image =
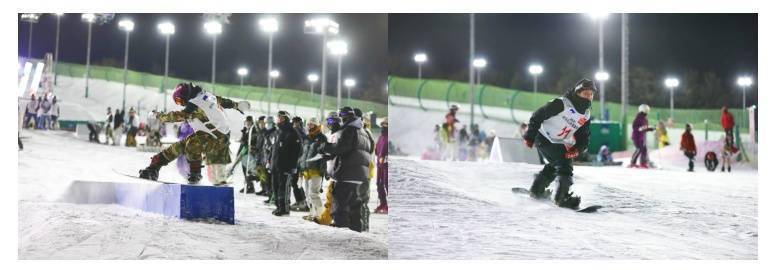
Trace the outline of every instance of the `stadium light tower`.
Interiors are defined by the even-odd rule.
[[[277,70],[271,70],[269,73],[269,79],[271,84],[270,87],[273,88],[275,87],[275,83],[276,81],[280,76],[280,72]],[[269,110],[271,106],[272,100],[270,99],[268,99],[268,106]],[[270,115],[270,110],[268,111],[268,115]],[[277,102],[277,109],[279,105]]]
[[[474,67],[477,71],[477,75],[476,84],[481,84],[481,75],[482,71],[487,65],[487,60],[483,58],[476,58],[475,60],[474,58],[473,65]]]
[[[211,81],[212,91],[214,94],[216,87],[215,88],[216,71],[216,53],[217,35],[222,34],[222,25],[219,21],[212,20],[205,23],[204,26],[205,32],[210,35],[212,35],[213,44],[212,57],[212,64]]]
[[[21,15],[21,20],[28,23],[29,25],[28,41],[27,58],[29,59],[31,58],[32,42],[32,37],[34,24],[36,24],[37,23],[39,18],[39,14],[35,13],[25,13]]]
[[[605,70],[604,65],[604,49],[603,42],[604,38],[603,23],[608,17],[609,13],[594,12],[596,13],[589,13],[589,15],[592,19],[598,23],[598,37],[599,69],[602,73]],[[601,120],[605,120],[604,104],[605,98],[604,84],[605,80],[598,79],[600,82],[599,88],[600,92],[600,99],[601,107],[600,105],[601,113]]]
[[[605,94],[603,88],[601,87],[600,92],[600,111],[601,117],[599,118],[603,121],[608,120],[607,118],[606,120],[605,105]],[[600,82],[600,85],[602,86],[609,78],[609,74],[605,71],[601,70],[595,74],[595,79]]]
[[[240,79],[240,90],[244,88],[243,87],[244,77],[248,75],[248,69],[244,67],[241,67],[237,69],[237,73]]]
[[[311,96],[312,98],[314,91],[314,84],[318,81],[319,77],[316,73],[312,73],[307,76],[310,86],[310,90]]]
[[[259,28],[264,32],[268,34],[268,41],[269,46],[268,55],[268,69],[269,73],[273,71],[272,63],[273,41],[273,34],[279,30],[278,20],[274,17],[267,17],[265,18],[261,18],[258,22]],[[270,101],[272,97],[272,90],[273,86],[272,81],[272,77],[268,73],[268,100]],[[271,104],[269,101],[268,106],[268,111],[270,115],[271,109]]]
[[[123,82],[123,86],[122,111],[126,110],[125,109],[126,101],[127,74],[128,61],[129,51],[129,46],[130,34],[134,28],[134,22],[128,19],[123,20],[119,21],[118,25],[120,29],[126,32],[125,44],[124,61]]]
[[[327,46],[331,54],[337,56],[338,60],[337,85],[337,108],[341,107],[342,96],[341,83],[342,61],[342,57],[347,54],[348,50],[347,43],[341,40],[334,40],[329,42],[328,42]]]
[[[328,36],[333,36],[338,34],[339,30],[339,24],[328,18],[317,18],[313,19],[307,20],[304,23],[304,34],[322,35],[322,58],[321,81],[319,116],[320,122],[324,117],[324,113],[326,90],[326,60],[327,42]]]
[[[88,98],[89,88],[90,66],[91,39],[92,30],[92,26],[96,19],[96,15],[92,13],[84,13],[81,17],[82,21],[87,23],[88,27],[87,42],[86,68],[85,85],[85,98]]]
[[[670,77],[672,78],[669,78],[665,79],[665,85],[670,91],[670,117],[671,121],[672,121],[674,114],[674,89],[679,86],[680,83],[678,79]]]
[[[414,59],[418,66],[418,78],[419,82],[421,81],[422,77],[422,64],[427,61],[427,55],[424,53],[417,53],[419,54],[415,54]]]
[[[56,69],[58,63],[59,47],[59,43],[60,29],[61,19],[64,14],[65,13],[54,13],[56,16],[56,26],[55,43],[54,62],[53,66],[54,76],[54,85],[57,85],[57,81],[58,73]]]
[[[543,68],[542,66],[537,64],[534,64],[529,66],[528,70],[531,75],[533,75],[534,80],[533,89],[534,93],[538,93],[538,76],[543,72]]]
[[[741,112],[743,116],[743,123],[745,123],[746,116],[745,116],[747,112],[745,110],[747,109],[746,104],[746,88],[752,85],[753,81],[751,77],[749,76],[743,76],[738,78],[737,83],[740,87],[742,91],[742,108],[743,110]]]
[[[350,100],[351,96],[351,88],[352,88],[356,85],[356,81],[354,79],[350,78],[346,78],[344,82],[345,85],[347,89],[347,100],[346,104],[347,106],[351,106]]]
[[[164,111],[167,111],[167,101],[166,94],[167,96],[166,86],[166,82],[168,75],[169,59],[170,45],[169,47],[170,41],[170,36],[175,33],[175,25],[170,22],[163,22],[157,25],[159,32],[165,36],[165,64],[164,75],[161,86],[161,90],[164,94]]]

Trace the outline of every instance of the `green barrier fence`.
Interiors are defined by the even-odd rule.
[[[527,121],[529,119],[516,119],[514,110],[534,111],[556,97],[558,95],[545,93],[534,93],[530,91],[503,88],[489,85],[481,85],[475,88],[476,102],[480,107],[474,109],[480,113],[481,117],[518,123]],[[389,85],[389,95],[413,98],[417,98],[419,106],[425,110],[425,100],[444,101],[447,107],[454,103],[463,104],[468,104],[468,97],[469,87],[467,82],[432,79],[424,79],[420,81],[418,79],[390,76],[388,81]],[[674,109],[674,126],[683,127],[685,123],[690,123],[695,127],[703,127],[706,119],[710,130],[719,131],[723,130],[720,123],[721,109]],[[614,102],[606,102],[605,106],[611,121],[621,121],[621,104]],[[665,122],[670,114],[669,108],[651,107],[650,119],[661,119]],[[735,122],[743,128],[743,132],[747,132],[747,117],[741,117],[745,112],[740,109],[729,109],[735,117]],[[510,117],[497,117],[486,114],[485,107],[496,107],[510,110]],[[628,107],[626,123],[630,123],[637,113],[637,104]],[[597,118],[600,114],[599,107],[596,100],[594,105],[590,113]],[[390,104],[397,105],[401,104],[390,99]]]
[[[280,88],[274,88],[271,96],[272,110],[279,109],[289,111],[296,111],[298,107],[306,107],[319,108],[320,94],[311,95],[310,91]],[[248,85],[243,86],[217,83],[215,89],[214,94],[235,98],[240,98],[255,101],[268,102],[267,88]],[[147,73],[127,70],[127,84],[157,89],[161,92],[164,76]],[[113,67],[91,66],[90,78],[116,82],[123,82],[123,69]],[[85,65],[59,62],[56,67],[56,72],[60,75],[72,77],[85,77]],[[388,112],[387,105],[368,101],[351,99],[351,106],[360,108],[364,111],[372,111],[379,116],[386,116]],[[169,89],[181,81],[191,81],[187,79],[171,77],[167,77],[165,88]],[[328,96],[325,106],[325,110],[336,110],[333,96]],[[193,82],[206,88],[210,88],[210,82],[194,81]],[[267,109],[267,105],[261,105],[260,111],[264,113]],[[283,101],[283,104],[276,104]]]

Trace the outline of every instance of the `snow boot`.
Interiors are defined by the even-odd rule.
[[[291,205],[290,206],[291,211],[304,212],[309,212],[310,210],[305,201],[298,201],[300,202],[296,202]]]
[[[560,207],[568,208],[572,209],[577,210],[582,199],[578,196],[574,196],[573,192],[570,192],[570,188],[573,183],[573,179],[572,176],[564,175],[559,175],[558,178],[558,187],[555,196],[555,203]]]
[[[246,192],[247,194],[251,194],[255,193],[254,181],[256,180],[256,177],[252,176],[248,176],[246,180]],[[239,193],[244,193],[244,188],[243,188],[239,190]]]
[[[721,172],[725,172],[725,168],[723,165],[721,168]]]
[[[546,166],[536,176],[532,185],[530,189],[530,196],[537,199],[548,198],[550,194],[547,194],[545,189],[553,182],[556,176],[556,173],[554,168]]]
[[[189,161],[189,168],[190,170],[188,176],[188,184],[193,185],[198,184],[202,177],[201,172],[202,161]]]
[[[380,204],[374,211],[374,213],[381,214],[388,214],[388,206],[385,204]]]
[[[155,155],[151,158],[151,162],[148,167],[139,171],[139,177],[145,179],[153,180],[157,182],[160,168],[168,164],[170,161],[165,158],[161,153]]]
[[[728,166],[727,168],[727,172],[731,172],[731,166]]]
[[[273,211],[272,210],[272,214],[276,216],[289,216],[290,214],[291,213],[287,211],[283,211],[281,210],[277,209]]]

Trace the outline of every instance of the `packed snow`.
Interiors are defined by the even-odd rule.
[[[305,212],[292,212],[289,217],[275,217],[271,213],[275,206],[263,204],[264,196],[235,194],[235,225],[181,220],[117,205],[89,205],[60,202],[71,183],[76,180],[121,182],[143,181],[116,174],[113,169],[132,174],[147,166],[154,152],[138,152],[135,148],[89,143],[87,137],[79,137],[73,132],[59,131],[21,130],[20,134],[25,148],[19,152],[19,208],[18,255],[20,259],[386,259],[388,254],[387,233],[388,216],[377,214],[370,215],[370,232],[358,233],[348,229],[323,226],[301,219]],[[92,93],[88,100],[82,100],[82,88],[78,86],[78,80],[60,76],[63,87],[55,91],[62,100],[62,119],[101,120],[107,106],[120,107],[121,84],[92,80]],[[143,97],[146,103],[159,103],[161,95],[151,91],[129,86],[130,105]],[[181,183],[185,182],[173,162],[161,170],[160,179]],[[243,122],[243,115],[230,113],[232,129],[237,133]],[[370,210],[375,209],[377,202],[376,182],[372,180]],[[243,174],[237,169],[233,178],[235,191],[242,187]],[[298,108],[298,112],[316,112],[313,108]],[[231,152],[236,153],[238,142],[231,142]],[[210,185],[205,178],[201,184]],[[145,140],[138,136],[138,144]],[[238,134],[231,138],[237,140]]]
[[[634,169],[621,166],[612,167],[575,166],[573,191],[582,197],[582,206],[597,205],[605,206],[597,213],[579,213],[557,207],[547,201],[537,201],[524,194],[512,194],[511,187],[529,188],[535,175],[543,167],[522,163],[461,162],[419,160],[415,148],[431,143],[431,123],[442,121],[444,113],[400,106],[389,106],[392,118],[411,120],[391,122],[391,140],[412,156],[391,157],[389,175],[391,183],[389,233],[389,259],[758,259],[758,171],[747,164],[734,165],[732,173],[710,172],[706,170],[700,157],[695,163],[696,172],[686,172],[687,160],[677,148],[681,131],[671,131],[671,146],[650,152],[651,159],[658,165],[658,169]],[[480,126],[510,133],[516,130],[514,124],[486,119]],[[713,142],[701,140],[695,133],[699,148],[707,149],[715,146]]]

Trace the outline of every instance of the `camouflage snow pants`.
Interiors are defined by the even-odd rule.
[[[174,143],[162,150],[161,154],[168,160],[174,160],[181,154],[185,154],[187,161],[203,161],[205,154],[207,164],[226,164],[230,163],[230,158],[228,146],[228,136],[217,132],[217,138],[203,131],[197,131],[183,140]]]

